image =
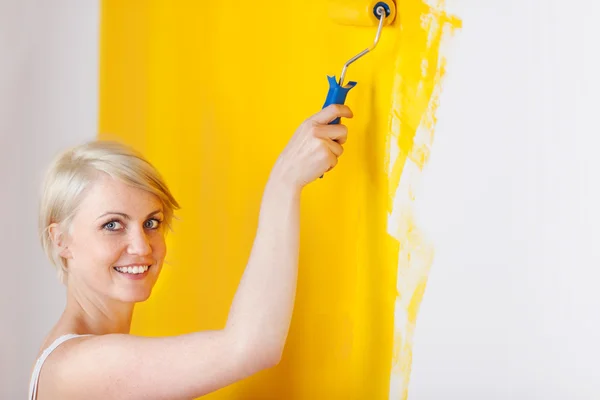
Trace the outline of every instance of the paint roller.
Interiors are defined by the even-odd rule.
[[[383,26],[392,23],[396,15],[396,10],[395,5],[391,0],[385,1],[370,1],[358,0],[354,1],[342,0],[338,0],[329,2],[329,15],[332,20],[341,25],[358,26],[377,26],[377,29],[374,41],[370,46],[351,58],[344,65],[339,80],[334,76],[327,76],[329,88],[325,102],[322,109],[332,104],[344,104],[348,93],[358,82],[352,81],[344,84],[344,82],[347,70],[350,65],[374,49],[378,43]],[[337,118],[329,124],[339,124],[341,118]]]
[[[351,58],[344,65],[339,80],[334,76],[327,76],[329,84],[329,90],[323,108],[333,104],[344,104],[347,94],[358,83],[353,80],[344,85],[345,77],[348,67],[353,63],[374,49],[378,43],[383,26],[392,23],[396,14],[395,4],[391,1],[351,1],[337,0],[335,1],[330,1],[330,18],[334,21],[342,25],[363,26],[377,26],[377,29],[374,41],[370,46]],[[338,118],[330,123],[333,124],[339,124],[339,118]]]

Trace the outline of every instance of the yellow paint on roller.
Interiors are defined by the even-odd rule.
[[[260,1],[250,2],[144,1],[102,1],[100,88],[100,137],[119,138],[143,151],[164,175],[183,208],[168,239],[167,264],[150,300],[136,307],[132,330],[141,335],[173,335],[198,330],[222,328],[252,244],[262,190],[271,166],[301,121],[321,107],[328,89],[326,75],[339,74],[344,61],[373,42],[375,28],[343,26],[330,19],[324,2],[317,0],[300,2]],[[348,123],[350,135],[338,167],[308,187],[303,195],[300,267],[296,308],[281,365],[205,397],[209,399],[387,399],[397,378],[397,365],[402,363],[403,393],[410,369],[412,333],[433,252],[411,218],[412,186],[408,185],[406,164],[424,166],[433,136],[435,106],[443,65],[439,52],[442,26],[457,26],[457,21],[418,0],[398,2],[398,17],[384,29],[377,48],[348,69],[347,80],[359,81],[346,100],[356,117]],[[398,319],[398,306],[405,311],[406,319]]]
[[[373,11],[378,3],[383,2],[380,0],[328,0],[328,13],[330,20],[337,24],[349,26],[363,26],[367,27],[378,26],[380,20],[374,16]],[[396,10],[395,3],[391,0],[385,1],[390,10],[390,14],[383,23],[386,25],[393,23],[396,16]]]

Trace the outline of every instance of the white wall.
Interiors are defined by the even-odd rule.
[[[416,203],[421,224],[436,244],[436,257],[417,323],[409,400],[534,399],[600,399],[600,131],[598,127],[600,83],[598,50],[600,6],[593,0],[556,1],[552,0],[448,0],[448,7],[463,19],[464,26],[450,46],[448,73],[439,111],[439,121],[431,156]]]
[[[30,371],[42,339],[61,313],[64,302],[63,290],[43,254],[36,236],[37,199],[41,173],[54,154],[65,147],[95,137],[97,129],[97,82],[99,7],[96,0],[0,0],[0,205],[2,225],[0,232],[0,250],[3,256],[0,290],[0,399],[26,399]]]

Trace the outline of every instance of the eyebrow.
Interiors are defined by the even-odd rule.
[[[100,219],[108,215],[118,215],[124,218],[125,219],[130,220],[131,218],[130,216],[124,213],[118,212],[111,211],[107,212],[98,217],[97,219]],[[163,210],[159,209],[157,210],[156,210],[147,215],[146,218],[148,218],[154,215],[163,212],[161,211]]]

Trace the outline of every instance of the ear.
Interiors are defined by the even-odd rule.
[[[67,235],[57,223],[52,223],[48,228],[49,236],[54,245],[58,248],[60,256],[66,259],[72,258],[72,255],[68,247],[67,239]]]

